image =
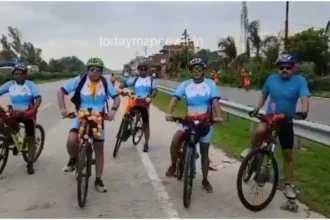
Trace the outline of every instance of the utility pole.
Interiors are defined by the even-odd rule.
[[[190,40],[188,32],[187,34],[187,29],[184,29],[184,32],[182,34],[182,38],[181,38],[183,41],[186,49],[187,63],[187,68],[189,64],[189,52],[188,54],[189,48],[189,42]]]
[[[284,48],[287,53],[288,50],[288,32],[289,30],[288,25],[289,21],[288,23],[289,17],[289,1],[286,1],[286,13],[285,28],[285,36],[284,43],[285,47]]]

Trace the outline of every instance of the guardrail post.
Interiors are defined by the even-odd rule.
[[[250,131],[251,133],[255,131],[256,127],[256,123],[253,121],[251,121],[250,126]]]
[[[301,149],[302,143],[302,138],[298,136],[294,136],[294,148],[299,149]]]

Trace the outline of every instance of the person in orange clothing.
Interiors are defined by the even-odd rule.
[[[251,84],[250,80],[249,75],[243,68],[241,71],[241,76],[240,74],[242,81],[243,85],[246,90],[248,90]]]
[[[214,70],[212,70],[211,77],[213,79],[217,86],[218,84],[219,86],[220,78],[216,71]]]

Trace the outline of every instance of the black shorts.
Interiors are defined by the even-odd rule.
[[[19,123],[23,123],[25,128],[25,133],[27,137],[35,137],[35,120],[30,118],[17,118],[17,122]]]
[[[138,110],[141,114],[142,120],[144,124],[149,124],[149,109],[141,106],[135,106],[134,109]]]
[[[281,123],[281,125],[278,131],[280,146],[281,144],[282,149],[286,150],[287,149],[293,149],[294,141],[294,136],[293,123],[289,121],[284,121],[286,122]]]

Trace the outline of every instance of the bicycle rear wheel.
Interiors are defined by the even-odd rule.
[[[237,179],[237,188],[238,196],[243,205],[248,209],[252,211],[256,212],[260,211],[269,205],[269,204],[273,199],[275,195],[277,188],[279,175],[278,166],[273,154],[267,150],[263,149],[257,149],[250,152],[243,160],[239,169]],[[253,180],[259,179],[258,180],[259,183],[261,177],[259,175],[261,170],[262,162],[267,155],[269,163],[271,164],[267,164],[268,167],[264,174],[261,181],[267,183],[271,174],[269,165],[273,167],[274,180],[272,182],[272,188],[270,193],[268,197],[265,201],[258,205],[251,204],[245,197],[242,187],[243,187],[243,183],[247,182],[245,177],[243,176],[247,169],[249,173],[249,180],[253,172],[255,172],[255,176]],[[252,167],[250,162],[255,163]]]
[[[134,145],[137,145],[141,140],[144,132],[143,131],[143,125],[142,116],[140,112],[136,112],[135,117],[134,126],[132,128],[132,141]],[[140,135],[136,135],[140,132],[138,131],[142,131],[140,133]],[[139,124],[140,121],[140,126]]]
[[[194,148],[187,146],[185,158],[184,173],[184,178],[183,197],[183,203],[185,208],[188,208],[190,204],[191,200],[192,190],[193,184],[193,180],[195,173],[194,167],[195,165],[195,155]]]
[[[43,127],[39,124],[37,124],[35,130],[35,131],[39,130],[41,135],[39,136],[41,137],[35,137],[36,139],[36,148],[34,157],[33,162],[36,162],[37,160],[40,156],[42,152],[44,147],[45,137],[45,132]],[[28,152],[22,151],[22,155],[25,162],[28,162]],[[27,145],[26,147],[27,143],[25,138],[23,144],[23,149],[28,149],[28,147]]]
[[[8,161],[9,153],[9,145],[7,140],[4,136],[0,136],[0,165],[1,163],[0,168],[0,175],[1,175],[5,168]]]
[[[125,134],[125,129],[126,131],[128,130],[124,128],[126,127],[124,126],[128,126],[128,122],[126,117],[124,117],[121,122],[117,135],[117,138],[113,153],[113,154],[114,159],[116,157],[120,147],[123,140],[123,138]]]
[[[92,150],[90,144],[84,144],[81,148],[78,156],[77,167],[77,195],[78,203],[79,207],[84,208],[87,200],[87,199],[89,180],[90,175],[91,177],[92,157]]]

